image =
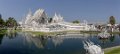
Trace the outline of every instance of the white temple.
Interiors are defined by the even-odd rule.
[[[52,19],[51,23],[49,23],[49,17],[48,19],[47,15],[43,9],[38,9],[33,15],[31,11],[30,10],[26,17],[22,22],[22,30],[27,31],[35,31],[50,32],[60,31],[73,30],[87,30],[85,31],[91,30],[91,28],[95,29],[94,25],[93,27],[92,27],[87,24],[87,21],[84,21],[84,23],[76,24],[64,21],[63,17],[59,14],[56,14],[56,12]]]
[[[63,22],[63,18],[60,14],[58,15],[55,13],[54,17],[52,19],[52,23],[56,23]]]

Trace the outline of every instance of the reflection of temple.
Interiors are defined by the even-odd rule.
[[[57,46],[61,44],[62,44],[64,39],[60,37],[56,36],[54,37],[52,37],[52,42],[53,42],[55,46]]]
[[[9,36],[9,39],[13,39],[17,36],[17,32],[13,30],[9,31],[8,29],[6,36],[7,35],[8,38]]]
[[[103,44],[103,45],[108,42],[109,42],[109,39],[98,39],[101,41],[99,42]]]
[[[105,43],[110,42],[108,41],[113,42],[115,40],[115,36],[112,34],[111,33],[109,38],[99,38],[100,42],[104,44]]]
[[[38,37],[34,37],[30,34],[26,34],[24,35],[26,39],[24,40],[26,40],[28,44],[33,44],[37,47],[40,48],[44,48],[44,46],[45,46],[47,42],[47,38],[46,38],[43,36]]]
[[[22,22],[22,26],[21,24],[23,30],[26,31],[36,31],[51,32],[58,31],[73,30],[91,30],[91,29],[95,30],[96,29],[94,25],[88,25],[87,21],[83,20],[85,21],[82,23],[76,24],[64,21],[63,17],[59,14],[56,14],[55,12],[55,14],[51,20],[51,22],[48,21],[50,21],[48,17],[47,16],[47,15],[43,9],[38,9],[33,15],[31,11],[30,10],[26,17]]]
[[[73,39],[84,38],[84,39],[90,36],[86,35],[86,36],[83,34],[64,34],[66,35],[62,35],[52,36],[52,41],[55,46],[57,46],[63,43],[64,39]],[[84,35],[84,36],[83,37],[83,35]]]
[[[113,42],[115,40],[115,36],[114,35],[110,37],[110,41]]]

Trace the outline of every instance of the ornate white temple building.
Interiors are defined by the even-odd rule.
[[[92,29],[92,30],[96,30],[95,26],[91,25],[93,26],[88,25],[87,22],[88,21],[84,21],[83,23],[76,24],[64,21],[63,17],[59,14],[56,14],[56,12],[52,19],[49,19],[47,15],[43,9],[38,9],[33,15],[31,11],[30,10],[26,17],[22,22],[22,30],[27,31],[34,31],[49,32],[61,31],[74,30],[84,30],[88,31]]]

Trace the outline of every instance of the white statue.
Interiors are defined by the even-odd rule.
[[[85,41],[83,42],[84,46],[84,50],[85,49],[87,53],[85,54],[104,54],[104,52],[99,45],[95,45],[94,43],[90,41],[88,42],[89,41]]]

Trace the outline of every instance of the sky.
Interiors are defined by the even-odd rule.
[[[108,22],[110,16],[114,16],[117,22],[120,23],[120,0],[0,0],[0,14],[2,14],[2,16],[5,20],[9,17],[14,17],[17,21],[21,21],[27,14],[29,10],[29,8],[32,12],[33,13],[40,8],[40,9],[44,9],[46,13],[48,16],[49,17],[53,17],[55,13],[55,12],[59,14],[61,14],[61,16],[63,16],[65,21],[81,20],[80,21],[80,22],[84,20],[87,20],[89,22],[93,22],[91,23],[98,22]]]

